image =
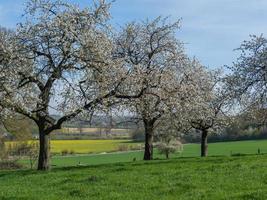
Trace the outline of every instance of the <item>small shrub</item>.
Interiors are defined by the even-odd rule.
[[[29,159],[29,163],[31,168],[33,168],[35,163],[36,163],[38,156],[38,143],[34,141],[30,142],[24,141],[16,141],[18,142],[10,143],[9,144],[4,146],[0,153],[0,159],[2,167],[2,168],[9,169],[16,169],[21,168],[21,165],[17,163],[18,160],[26,157]]]
[[[0,141],[1,145],[0,143],[0,160],[4,160],[8,159],[8,157],[7,150],[6,150],[4,141],[2,141],[4,140]]]
[[[70,154],[72,155],[76,153],[75,152],[74,150],[70,150],[69,153]]]
[[[9,144],[9,145],[6,149],[9,155],[12,156],[21,157],[26,156],[30,156],[28,155],[33,153],[31,152],[38,149],[38,143],[34,142],[20,141],[18,141],[12,144]]]
[[[16,169],[20,169],[24,167],[16,161],[18,160],[6,160],[4,161],[0,161],[0,170],[5,170]]]
[[[68,150],[65,149],[61,151],[61,155],[64,156],[68,155]]]
[[[65,149],[61,151],[61,155],[63,156],[76,154],[75,153],[75,151],[73,150],[69,150]]]
[[[122,145],[118,145],[118,151],[128,151],[129,150],[129,146],[126,144],[120,144]]]

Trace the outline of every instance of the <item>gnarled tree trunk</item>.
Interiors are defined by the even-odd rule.
[[[144,123],[145,129],[145,145],[144,160],[152,160],[153,158],[153,124],[154,123],[145,121]]]
[[[206,157],[208,153],[208,146],[207,141],[208,131],[207,129],[203,129],[202,131],[201,129],[201,157]]]
[[[46,134],[44,130],[39,128],[39,149],[38,166],[37,170],[49,170],[50,166],[50,149],[49,144],[50,146],[49,139],[50,139],[49,134]]]

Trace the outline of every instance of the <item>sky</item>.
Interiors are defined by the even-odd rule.
[[[148,19],[152,19],[158,16],[169,16],[171,21],[181,19],[181,28],[177,33],[177,38],[184,43],[187,54],[191,57],[195,57],[199,59],[201,63],[211,68],[217,68],[226,65],[231,65],[236,59],[240,52],[233,50],[239,47],[242,41],[249,39],[249,35],[258,35],[262,34],[267,37],[267,0],[116,0],[112,5],[111,12],[112,18],[111,22],[116,26],[122,26],[127,22],[135,20],[139,21]],[[26,0],[0,0],[0,26],[11,28],[15,28],[17,23],[20,22]],[[73,2],[83,7],[91,4],[92,0],[65,0]]]

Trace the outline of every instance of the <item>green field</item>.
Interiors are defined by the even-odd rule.
[[[57,156],[52,157],[52,163],[53,167],[75,166],[80,165],[93,165],[113,163],[122,162],[132,162],[134,158],[136,161],[142,160],[143,156],[143,151],[136,151],[132,152],[125,152],[102,154],[93,154],[91,155],[87,154],[83,155]],[[227,156],[239,154],[257,154],[259,148],[262,153],[267,153],[267,140],[256,140],[254,141],[249,141],[227,142],[213,143],[209,144],[209,156]],[[200,153],[200,144],[184,144],[184,150],[181,154],[177,153],[171,156],[172,158],[185,157],[199,157]],[[155,159],[164,159],[164,155],[159,155],[155,149],[154,156]],[[86,146],[86,148],[95,148],[93,145],[97,143],[92,143],[91,146]],[[29,163],[26,159],[22,162],[29,165]],[[82,142],[83,140],[79,141]],[[85,147],[85,145],[82,146]]]
[[[260,149],[261,153],[267,153],[267,140],[251,140],[247,141],[244,141],[226,142],[210,143],[208,146],[208,154],[212,156],[217,155],[225,155],[227,156],[233,154],[255,154],[259,151],[257,150]],[[189,144],[184,146],[184,151],[181,156],[191,157],[192,156],[199,156],[200,154],[200,145],[198,144]]]
[[[51,153],[59,153],[63,150],[73,151],[76,153],[91,153],[112,152],[118,150],[119,146],[124,145],[128,146],[129,148],[134,147],[139,147],[140,145],[139,143],[135,143],[129,140],[51,140]],[[267,140],[254,140],[252,141],[247,141],[225,142],[212,143],[208,145],[209,151],[209,155],[228,155],[240,153],[241,154],[254,154],[258,152],[258,149],[260,149],[261,153],[267,153]],[[179,156],[194,157],[199,155],[200,145],[198,144],[185,144],[183,153]]]
[[[59,156],[55,156],[52,160],[52,164],[57,167],[68,166],[75,166],[79,164],[86,165],[93,165],[110,163],[123,162],[131,162],[134,158],[137,160],[142,160],[143,156],[143,151],[136,151],[138,152],[114,153],[110,154],[92,155],[71,156],[63,157]],[[227,142],[213,143],[209,144],[209,156],[216,156],[220,155],[229,156],[232,154],[254,154],[258,153],[258,149],[260,149],[261,153],[267,153],[267,140],[257,140],[253,141],[247,141]],[[170,156],[174,158],[181,157],[198,157],[200,154],[200,144],[184,144],[184,150],[181,154],[177,153]],[[159,155],[155,149],[154,159],[163,159],[164,157],[163,155]]]
[[[149,199],[158,200],[196,200],[200,199],[221,200],[237,199],[252,200],[267,200],[267,155],[259,155],[257,156],[221,157],[199,158],[179,158],[167,160],[147,161],[148,162],[140,161],[128,163],[120,163],[83,167],[61,168],[55,169],[49,172],[40,172],[28,170],[24,171],[0,171],[0,200],[6,200],[75,200],[84,199],[97,200],[101,199],[114,200],[145,200]]]
[[[143,146],[143,143],[137,143],[130,140],[51,140],[51,153],[61,154],[61,152],[66,151],[71,152],[77,154],[88,154],[93,153],[114,152],[119,151],[123,146],[126,150],[141,149],[141,146]],[[249,141],[227,142],[213,143],[209,144],[209,155],[228,155],[240,153],[243,154],[256,154],[260,148],[261,153],[267,153],[267,140],[256,140],[254,141]],[[175,156],[192,157],[199,156],[200,144],[184,144],[184,151],[180,154]],[[16,142],[6,142],[6,145],[14,144]],[[138,157],[138,154],[133,154]]]

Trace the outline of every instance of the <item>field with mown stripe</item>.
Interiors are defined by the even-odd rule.
[[[130,162],[134,159],[138,161],[143,159],[143,151],[138,151],[134,152],[124,152],[107,154],[97,155],[93,155],[73,156],[63,157],[57,156],[52,159],[52,163],[56,166],[75,166],[80,163],[83,165],[94,165],[107,163],[124,162]],[[267,140],[257,140],[253,141],[245,141],[229,142],[225,142],[213,143],[209,144],[209,156],[225,156],[245,154],[257,154],[259,148],[261,153],[267,153]],[[172,158],[185,157],[199,157],[200,153],[200,144],[184,144],[184,150],[182,153],[178,153],[171,155]],[[155,150],[154,155],[154,159],[164,159],[163,155],[158,154],[157,150]]]
[[[94,154],[90,155],[86,154],[82,155],[56,156],[52,156],[52,163],[54,167],[72,166],[83,165],[93,165],[113,163],[122,162],[132,162],[133,160],[140,161],[143,159],[143,151],[131,151],[129,152],[110,153],[104,154]],[[225,142],[213,143],[209,144],[209,156],[224,156],[248,154],[257,154],[259,149],[262,154],[267,154],[267,140],[256,140],[254,141],[247,141]],[[95,140],[87,141],[79,140],[75,143],[74,139],[73,144],[74,149],[76,146],[75,152],[79,152],[78,149],[83,150],[80,152],[88,152],[88,149],[97,149],[101,152],[107,152],[108,143],[112,141],[102,140],[99,141]],[[200,144],[184,144],[184,151],[181,153],[172,154],[171,156],[172,158],[185,157],[199,157],[200,153]],[[115,148],[115,146],[120,144],[135,145],[141,145],[137,143],[132,143],[129,141],[121,140],[123,141],[117,141],[115,140],[109,145]],[[154,155],[154,159],[164,159],[164,156],[159,154],[155,148]],[[28,165],[28,160],[23,160],[24,164]],[[52,144],[58,145],[57,141],[52,141]],[[65,148],[68,141],[62,141],[63,143],[65,142],[64,146]],[[55,148],[60,148],[60,144],[59,146]],[[69,143],[72,143],[70,140]]]

